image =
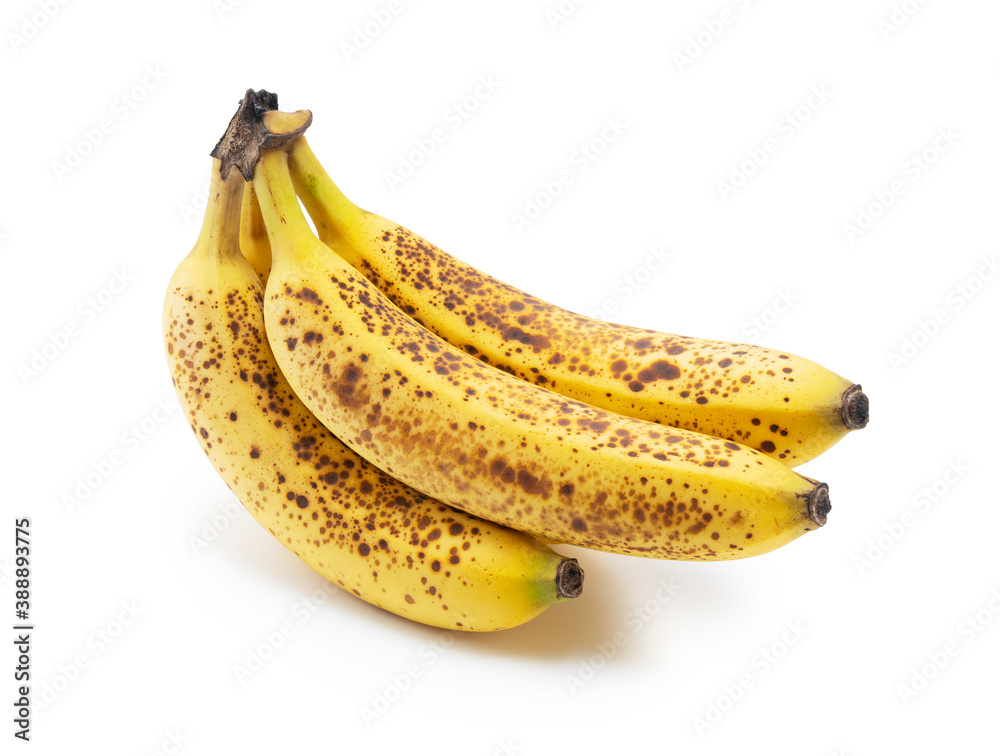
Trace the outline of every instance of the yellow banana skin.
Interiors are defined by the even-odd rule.
[[[279,365],[298,395],[323,423],[360,455],[411,486],[449,505],[548,540],[625,554],[677,559],[708,560],[736,559],[770,551],[824,523],[830,506],[826,486],[797,474],[763,454],[739,444],[618,415],[575,401],[482,364],[417,324],[350,265],[314,237],[298,206],[285,152],[263,150],[253,181],[271,241],[273,265],[265,297],[266,330]]]
[[[401,309],[442,338],[479,359],[520,378],[570,397],[617,413],[741,442],[794,467],[815,457],[868,420],[868,401],[858,385],[808,360],[788,353],[750,345],[699,339],[608,323],[573,313],[529,295],[454,258],[412,232],[380,216],[361,210],[343,195],[320,164],[303,136],[290,149],[291,169],[296,188],[323,241],[381,289]]]
[[[165,298],[163,324],[167,359],[177,394],[193,432],[215,469],[256,520],[315,571],[361,599],[399,615],[436,627],[476,631],[500,630],[524,623],[552,604],[579,593],[583,576],[575,560],[562,557],[535,539],[451,509],[425,497],[379,471],[333,437],[296,397],[279,370],[265,337],[261,282],[238,250],[239,218],[243,179],[235,170],[224,182],[215,159],[208,212],[198,243],[172,276]]]

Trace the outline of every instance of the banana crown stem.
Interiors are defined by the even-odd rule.
[[[293,113],[284,113],[277,111],[278,101],[276,94],[262,90],[248,89],[229,125],[211,153],[212,157],[222,159],[222,177],[228,177],[232,168],[236,167],[247,181],[253,178],[255,165],[262,149],[284,149],[307,130],[312,120],[312,112],[304,110]],[[272,131],[272,127],[279,131]]]

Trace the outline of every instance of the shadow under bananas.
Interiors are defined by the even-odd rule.
[[[279,583],[288,586],[290,596],[306,596],[325,586],[329,588],[329,598],[324,604],[324,611],[362,615],[361,621],[375,624],[412,639],[417,643],[437,641],[443,632],[453,634],[456,646],[468,653],[542,659],[576,658],[593,650],[594,644],[605,639],[620,628],[622,616],[627,609],[615,570],[594,570],[587,573],[587,562],[592,560],[594,552],[559,544],[555,548],[562,555],[579,558],[585,571],[584,590],[580,597],[551,606],[535,618],[520,626],[496,632],[475,632],[451,631],[414,622],[360,600],[321,578],[257,527],[251,528],[233,534],[217,547],[249,574],[272,584]]]

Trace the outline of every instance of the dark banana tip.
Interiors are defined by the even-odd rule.
[[[582,592],[584,577],[584,572],[576,559],[572,558],[564,558],[558,566],[555,579],[558,598],[577,598]]]
[[[869,422],[869,400],[862,390],[861,385],[855,384],[846,390],[842,397],[842,403],[841,416],[846,427],[851,430],[864,428]]]
[[[832,508],[829,493],[829,488],[827,484],[819,482],[808,496],[808,505],[807,509],[809,518],[819,526],[824,526],[827,521],[827,517]]]

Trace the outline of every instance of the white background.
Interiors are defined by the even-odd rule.
[[[246,753],[692,753],[847,754],[996,752],[996,673],[1000,663],[996,401],[998,292],[997,255],[1000,6],[986,0],[808,3],[789,0],[564,3],[540,2],[196,2],[7,0],[0,16],[4,163],[0,188],[0,253],[5,267],[3,385],[6,471],[0,557],[0,622],[13,637],[13,519],[32,518],[33,742],[12,742],[14,646],[0,637],[4,753],[211,754]],[[834,508],[827,526],[766,557],[714,564],[651,561],[566,548],[587,570],[585,594],[519,628],[492,635],[459,635],[412,624],[331,589],[252,520],[209,467],[176,409],[161,347],[160,310],[167,279],[197,238],[213,146],[247,87],[277,91],[284,110],[313,109],[311,144],[341,187],[359,204],[408,226],[464,260],[550,301],[588,313],[611,306],[610,319],[689,335],[751,341],[807,356],[862,384],[872,400],[872,424],[801,470],[830,484]],[[436,127],[446,136],[400,184],[388,179]],[[608,118],[625,125],[591,162],[578,151],[600,135]],[[552,202],[540,196],[564,168],[574,179]],[[531,199],[547,206],[527,227],[514,227]],[[105,479],[90,475],[115,452],[122,460]]]

